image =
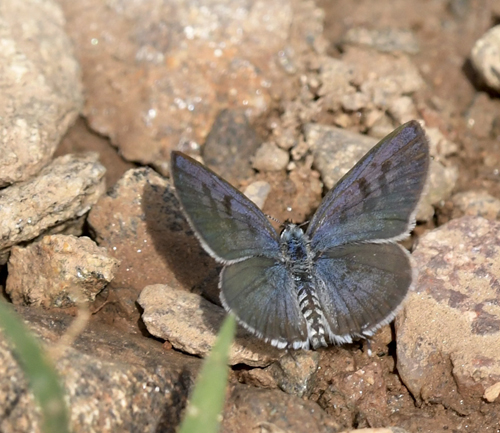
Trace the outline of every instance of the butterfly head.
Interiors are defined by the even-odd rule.
[[[309,239],[300,226],[287,221],[284,224],[284,228],[281,233],[280,238],[281,250],[285,258],[287,258],[291,261],[310,260],[311,256],[309,245]]]
[[[292,241],[295,239],[299,239],[304,237],[304,232],[300,226],[287,220],[282,224],[282,230],[280,235],[280,239],[282,243]]]

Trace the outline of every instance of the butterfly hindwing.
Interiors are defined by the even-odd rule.
[[[227,266],[222,270],[220,280],[221,300],[226,310],[233,312],[245,328],[279,348],[292,347],[296,349],[307,346],[307,327],[305,319],[301,314],[292,276],[288,270],[281,262],[265,257],[254,257]]]
[[[405,297],[412,282],[412,270],[409,254],[397,244],[367,244],[348,245],[335,248],[320,257],[314,264],[313,276],[322,310],[329,325],[332,343],[350,342],[353,337],[368,337],[378,328],[392,320]]]
[[[279,244],[276,232],[266,217],[256,205],[231,185],[204,166],[193,159],[179,152],[172,152],[171,172],[177,196],[191,225],[206,251],[220,262],[228,263],[257,255],[275,257],[279,254]]]
[[[339,245],[360,242],[380,242],[399,239],[408,234],[412,227],[412,219],[426,180],[429,162],[429,146],[424,131],[417,121],[411,121],[401,126],[378,143],[328,192],[312,219],[307,231],[311,241],[311,247],[316,251],[324,251]]]

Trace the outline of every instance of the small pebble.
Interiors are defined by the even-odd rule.
[[[285,169],[287,167],[289,160],[289,153],[286,151],[280,148],[274,143],[266,142],[261,145],[257,151],[254,158],[253,162],[253,166],[256,170],[263,171],[277,171]]]

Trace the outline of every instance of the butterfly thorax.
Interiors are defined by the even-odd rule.
[[[285,223],[285,227],[280,236],[280,245],[285,265],[295,277],[302,277],[306,278],[311,275],[312,260],[313,258],[309,244],[309,240],[307,236],[300,227],[292,223]]]
[[[311,250],[308,236],[303,231],[299,226],[291,223],[286,223],[280,237],[280,243],[283,260],[285,265],[289,270],[293,277],[298,303],[301,313],[306,321],[308,329],[309,344],[315,349],[321,346],[327,346],[325,335],[326,334],[325,327],[327,326],[314,285],[312,269],[314,256]]]

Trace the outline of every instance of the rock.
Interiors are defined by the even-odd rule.
[[[232,184],[245,179],[253,175],[250,159],[258,148],[262,141],[258,136],[254,129],[250,124],[244,111],[242,110],[223,110],[217,117],[202,149],[203,160],[207,166],[219,174],[225,179]]]
[[[227,108],[245,109],[251,120],[265,113],[271,105],[294,86],[288,75],[298,73],[304,68],[301,56],[319,48],[322,32],[322,12],[312,3],[287,0],[258,1],[249,3],[245,0],[225,0],[212,7],[196,2],[166,2],[162,1],[114,3],[110,6],[99,0],[88,0],[84,6],[69,0],[61,1],[68,23],[67,28],[74,43],[76,52],[85,73],[83,79],[86,90],[85,114],[92,129],[110,137],[126,159],[152,165],[164,175],[168,174],[168,164],[171,150],[198,147],[204,142],[219,112]]]
[[[289,395],[278,390],[272,390],[260,389],[238,384],[234,388],[227,399],[220,431],[224,433],[253,433],[257,432],[274,433],[290,432],[297,433],[309,433],[313,432],[334,433],[339,431],[339,424],[319,407],[316,403],[302,399],[293,395]]]
[[[315,351],[298,351],[300,352],[288,353],[266,368],[274,378],[278,387],[286,393],[296,395],[299,397],[309,396],[314,382],[314,376],[318,369],[319,363],[319,354]]]
[[[385,425],[385,420],[389,414],[387,403],[387,388],[385,382],[381,363],[374,361],[361,368],[356,369],[352,372],[346,371],[333,375],[330,384],[321,396],[318,402],[330,415],[339,421],[342,420],[344,424],[353,425],[357,418],[357,424],[376,426],[380,427]]]
[[[388,114],[399,124],[403,124],[413,119],[419,118],[416,107],[412,99],[408,96],[402,96],[398,98],[395,98],[391,103],[388,108]]]
[[[490,28],[475,44],[471,53],[471,60],[473,65],[483,81],[489,87],[499,92],[500,90],[500,25]]]
[[[437,160],[441,161],[445,158],[457,153],[458,151],[458,146],[456,143],[452,142],[445,137],[438,128],[428,127],[424,127],[425,130],[430,142],[431,149],[431,153]]]
[[[450,197],[458,179],[458,168],[454,166],[446,167],[435,159],[430,161],[429,170],[429,177],[420,202],[419,203],[416,217],[418,221],[429,221],[434,214],[433,204],[438,204]]]
[[[261,209],[262,209],[271,189],[270,183],[263,181],[256,181],[247,186],[244,192],[245,195]]]
[[[371,103],[377,107],[382,109],[390,107],[394,100],[404,95],[410,95],[423,87],[424,82],[417,68],[408,57],[404,56],[396,57],[389,54],[378,53],[372,50],[366,50],[354,47],[350,47],[342,58],[343,61],[352,66],[355,72],[355,81],[360,83],[360,90],[369,96]]]
[[[203,250],[184,217],[169,181],[165,179],[149,168],[128,170],[112,189],[100,199],[89,214],[88,222],[98,244],[108,250],[112,256],[120,260],[121,264],[110,286],[119,292],[118,298],[123,302],[129,302],[134,305],[138,295],[146,285],[163,284],[179,289],[192,290],[210,280],[213,297],[218,299],[217,278],[215,272],[215,262]]]
[[[270,142],[266,142],[261,145],[254,156],[253,163],[253,168],[259,171],[278,171],[283,170],[287,167],[289,160],[289,154],[287,151],[280,148],[275,144]]]
[[[472,216],[478,216],[492,220],[500,220],[500,200],[492,196],[485,191],[467,191],[453,195],[451,199],[453,206],[452,218],[454,219],[465,215]]]
[[[325,57],[320,65],[319,76],[321,86],[318,91],[318,95],[322,97],[324,108],[333,111],[338,111],[342,106],[342,102],[357,92],[354,82],[355,72],[353,66],[339,59],[329,57]]]
[[[367,121],[366,126],[371,123],[373,128],[373,121],[370,117],[369,113],[374,110],[382,113],[389,110],[396,115],[396,120],[400,121],[409,117],[416,111],[410,95],[423,87],[424,82],[415,65],[405,56],[395,56],[365,49],[349,46],[341,59],[322,58],[319,76],[321,85],[318,92],[323,110],[337,111],[341,108],[348,112],[360,112],[364,114],[362,121]],[[392,124],[382,136],[393,130],[397,124]]]
[[[5,263],[8,252],[13,245],[32,240],[48,229],[69,220],[78,218],[88,212],[105,190],[104,177],[105,169],[98,161],[98,155],[94,153],[89,153],[84,155],[67,155],[56,159],[39,173],[37,177],[23,183],[13,185],[0,191],[0,253],[3,257],[0,263]]]
[[[76,118],[83,104],[82,89],[79,66],[73,55],[72,46],[65,32],[65,20],[57,2],[50,0],[29,0],[21,2],[13,0],[3,0],[0,9],[2,20],[0,28],[0,38],[2,45],[0,52],[0,74],[2,78],[2,102],[0,110],[0,128],[2,132],[0,142],[0,187],[26,180],[35,175],[49,162],[61,138]]]
[[[14,246],[12,249],[8,265],[8,274],[6,286],[6,292],[10,297],[14,304],[23,304],[47,307],[67,307],[86,302],[93,302],[97,294],[111,281],[118,266],[118,260],[110,257],[104,248],[100,248],[90,239],[86,237],[77,238],[73,236],[60,235],[44,236],[41,241],[25,247]]]
[[[415,54],[419,52],[419,46],[418,41],[414,33],[409,30],[392,28],[374,29],[368,29],[364,27],[353,27],[347,31],[342,40],[342,45],[356,45],[370,47],[382,52],[402,52],[410,54]]]
[[[384,428],[366,428],[342,431],[341,433],[408,433],[408,431],[402,428],[398,427],[388,427]]]
[[[467,414],[480,407],[484,393],[499,381],[500,369],[500,309],[498,301],[500,286],[500,222],[487,220],[479,217],[464,217],[455,220],[423,235],[413,256],[420,273],[415,285],[411,291],[402,312],[396,320],[397,338],[397,369],[404,383],[418,402],[439,403],[461,414]]]
[[[223,320],[226,314],[223,308],[211,303],[198,295],[164,285],[157,284],[145,287],[137,301],[144,310],[142,319],[151,334],[170,342],[174,348],[197,356],[206,357],[212,348]],[[243,364],[254,366],[265,366],[281,356],[282,352],[263,342],[240,328],[237,337],[231,347],[229,365]]]
[[[375,138],[353,132],[339,128],[317,124],[307,124],[305,127],[305,134],[306,140],[313,153],[314,159],[313,167],[320,172],[322,180],[327,188],[331,189],[341,178],[346,173],[378,142]]]
[[[159,342],[139,336],[125,335],[110,328],[95,327],[92,322],[70,347],[66,347],[63,357],[57,361],[56,368],[61,377],[71,415],[71,431],[77,433],[133,431],[153,431],[172,432],[179,423],[190,390],[195,380],[200,363],[198,359],[163,349]],[[0,332],[0,414],[2,431],[14,433],[41,432],[40,412],[33,402],[33,397],[17,359]],[[53,348],[68,329],[73,318],[62,313],[55,313],[37,308],[16,308],[33,331],[43,342],[46,349]]]
[[[375,138],[334,127],[317,124],[308,124],[304,127],[306,140],[313,153],[314,159],[314,167],[320,172],[322,180],[327,188],[331,188],[378,142]],[[434,212],[432,205],[449,197],[458,177],[458,171],[454,166],[446,167],[439,162],[431,160],[427,184],[417,210],[417,221],[427,221],[433,216]]]
[[[486,389],[484,393],[483,398],[490,403],[495,401],[498,397],[500,394],[500,382],[497,382]]]

